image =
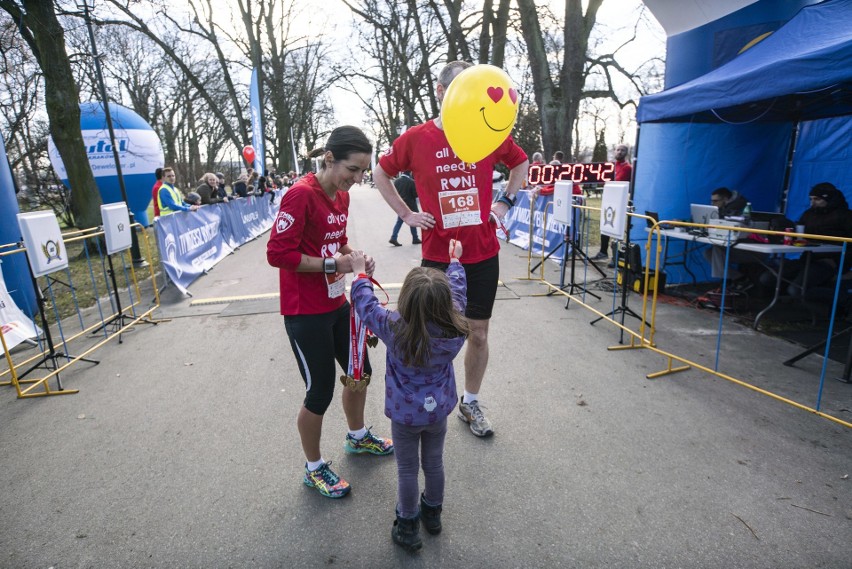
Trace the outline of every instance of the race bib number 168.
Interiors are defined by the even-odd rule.
[[[482,224],[478,189],[473,189],[458,191],[443,191],[438,194],[442,220],[442,224],[444,228],[452,228],[462,226],[468,226]]]

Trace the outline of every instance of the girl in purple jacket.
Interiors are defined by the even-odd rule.
[[[392,535],[394,542],[411,552],[423,547],[418,531],[421,515],[426,532],[440,534],[445,480],[443,461],[443,450],[447,427],[447,417],[455,408],[457,400],[453,360],[461,349],[470,329],[464,314],[466,299],[466,276],[459,259],[462,253],[462,244],[451,239],[449,249],[450,262],[445,274],[433,268],[418,267],[409,272],[400,291],[397,311],[391,311],[381,306],[374,294],[371,280],[365,273],[365,260],[360,252],[351,253],[353,271],[358,275],[351,288],[352,303],[363,323],[384,342],[387,348],[385,413],[391,420],[398,474],[398,501]],[[418,477],[421,463],[425,479],[424,494],[419,494]],[[422,447],[422,462],[417,454]]]

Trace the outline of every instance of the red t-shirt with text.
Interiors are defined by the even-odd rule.
[[[283,196],[278,214],[273,224],[267,248],[267,259],[270,265],[279,268],[279,279],[281,315],[319,314],[330,312],[340,307],[345,301],[345,274],[330,275],[312,272],[296,272],[303,254],[314,257],[332,257],[347,244],[346,229],[350,199],[348,192],[338,191],[333,200],[326,194],[313,173],[309,173],[292,186]]]
[[[459,239],[463,245],[463,263],[468,264],[480,262],[499,254],[499,247],[495,224],[489,221],[492,199],[492,180],[494,165],[501,162],[511,169],[525,161],[528,157],[510,136],[491,154],[475,164],[466,164],[454,154],[444,132],[432,121],[408,129],[379,160],[380,167],[392,178],[402,171],[412,170],[422,211],[431,213],[437,219],[434,229],[423,231],[422,258],[437,262],[449,262],[448,248],[450,239]]]

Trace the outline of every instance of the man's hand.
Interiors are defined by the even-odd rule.
[[[435,225],[435,218],[428,212],[410,212],[402,219],[408,226],[423,229],[432,229]]]
[[[509,206],[501,202],[496,202],[491,205],[491,212],[496,216],[498,220],[502,221],[505,217],[509,210]]]

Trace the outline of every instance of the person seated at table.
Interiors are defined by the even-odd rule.
[[[843,193],[828,181],[814,185],[809,193],[810,206],[801,216],[796,225],[803,225],[805,234],[852,238],[852,212]],[[804,256],[800,259],[785,263],[782,277],[789,282],[787,293],[791,296],[802,296],[805,292],[805,285],[809,288],[826,284],[852,267],[852,251],[847,251],[843,264],[842,272],[838,270],[840,266],[841,253],[813,253],[809,263]],[[767,271],[759,277],[761,284],[774,286],[777,275]],[[808,239],[809,243],[841,245],[839,241],[822,241],[815,239]]]
[[[761,255],[738,250],[732,246],[728,255],[726,246],[714,245],[703,251],[704,258],[711,264],[711,277],[716,278],[724,278],[726,257],[730,265],[755,265],[759,262]],[[748,202],[747,198],[738,192],[730,190],[726,187],[720,187],[711,192],[711,205],[718,207],[720,219],[731,216],[741,216]],[[730,266],[727,273],[729,286],[736,290],[743,292],[753,287],[754,283],[746,276],[747,269],[743,266]]]
[[[746,197],[736,191],[731,190],[726,187],[721,187],[711,191],[711,205],[716,206],[719,211],[719,219],[732,216],[742,216],[746,205],[749,203]]]

